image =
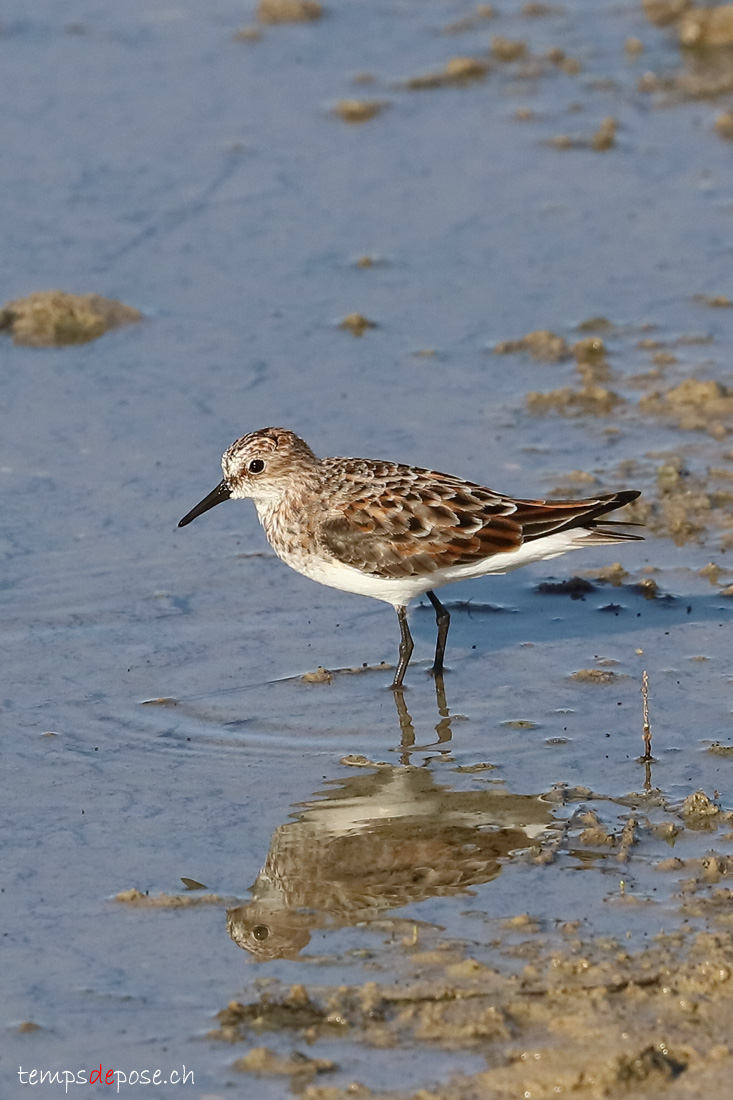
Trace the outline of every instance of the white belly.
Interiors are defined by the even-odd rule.
[[[327,560],[313,555],[282,558],[298,572],[322,584],[345,591],[378,599],[397,607],[407,605],[410,600],[427,592],[453,582],[493,574],[504,574],[531,562],[550,559],[561,555],[569,550],[581,547],[591,532],[580,527],[527,542],[517,549],[504,553],[498,553],[478,562],[400,578],[384,578],[365,573],[334,560]]]

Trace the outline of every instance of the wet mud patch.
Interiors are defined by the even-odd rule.
[[[207,1039],[246,1051],[231,1063],[236,1072],[261,1077],[285,1077],[312,1098],[352,1096],[468,1100],[483,1094],[501,1100],[578,1091],[591,1098],[633,1096],[643,1100],[722,1094],[731,1071],[730,1014],[733,1010],[732,813],[701,789],[678,801],[665,796],[648,777],[646,789],[620,798],[569,785],[556,786],[537,800],[500,791],[449,796],[431,824],[416,806],[440,790],[424,769],[385,767],[330,784],[328,794],[300,808],[295,819],[279,829],[251,899],[227,910],[227,930],[233,941],[262,963],[299,954],[317,929],[351,928],[351,936],[329,953],[327,940],[303,964],[341,971],[337,984],[306,976],[292,984],[271,975],[249,979],[218,1013]],[[414,1085],[386,1090],[373,1082],[370,1051],[430,1051],[429,1063],[410,1073]],[[495,916],[480,887],[499,874],[512,876],[517,887],[531,875],[539,906]],[[441,893],[462,901],[473,936],[451,934],[436,922],[421,920],[420,901]],[[569,875],[585,877],[571,919],[552,907]],[[182,900],[170,894],[148,899],[132,892],[118,899],[161,914]],[[488,860],[489,812],[495,828],[513,829]],[[400,792],[400,810],[384,818],[384,794],[390,785]],[[607,914],[606,931],[598,933],[591,900],[596,895]],[[442,1052],[449,1084],[434,1075],[436,1052]],[[485,1068],[466,1073],[466,1055],[480,1056]],[[230,900],[208,894],[199,903],[225,906]],[[455,769],[470,782],[475,769]],[[418,798],[404,818],[408,798]],[[327,1085],[313,1082],[328,1073]],[[329,805],[336,815],[328,826]]]
[[[219,1014],[220,1027],[211,1036],[230,1042],[257,1039],[268,1029],[284,1037],[292,1028],[299,1042],[317,1045],[320,1040],[337,1038],[383,1050],[396,1046],[423,1044],[453,1051],[480,1051],[489,1068],[473,1076],[453,1075],[449,1087],[429,1085],[414,1096],[458,1099],[484,1095],[509,1100],[519,1095],[548,1096],[581,1090],[585,1097],[634,1096],[696,1096],[695,1089],[724,1088],[731,1061],[726,1013],[730,1011],[733,940],[729,931],[661,937],[657,944],[631,955],[621,943],[586,940],[572,925],[552,943],[529,922],[521,922],[526,939],[518,940],[515,957],[528,959],[515,974],[480,963],[460,944],[435,940],[391,954],[398,981],[332,988],[296,987],[288,993],[271,990],[249,1005],[234,1001]],[[292,1000],[308,1002],[310,1020],[299,1029]],[[413,1093],[368,1091],[368,1081],[363,1095],[409,1097]],[[331,1097],[354,1095],[351,1088],[327,1093]]]
[[[607,437],[617,445],[626,442],[627,456],[613,468],[571,471],[549,491],[551,496],[586,496],[590,486],[630,484],[642,489],[642,497],[627,507],[624,513],[631,521],[645,525],[650,534],[672,538],[676,543],[695,542],[725,551],[733,544],[733,448],[729,447],[733,424],[733,380],[724,362],[725,336],[719,344],[710,333],[653,333],[651,325],[618,326],[601,317],[578,325],[576,331],[599,325],[598,334],[573,341],[572,336],[550,330],[533,332],[522,338],[499,341],[492,349],[494,354],[517,356],[519,364],[544,363],[554,375],[571,376],[570,383],[556,388],[526,392],[525,409],[534,416],[560,416],[580,422],[605,421]],[[641,450],[638,442],[648,438],[651,423],[655,426],[655,439],[662,445],[656,450]],[[703,296],[706,304],[724,302],[724,296]],[[631,442],[635,455],[627,453]]]
[[[617,914],[618,935],[593,935],[582,910],[574,920],[553,920],[551,914],[520,913],[500,920],[480,912],[485,935],[470,941],[452,938],[435,926],[381,918],[371,929],[382,941],[375,952],[364,939],[371,977],[366,981],[335,986],[306,982],[287,988],[269,980],[264,991],[231,1002],[218,1013],[211,1039],[252,1046],[252,1053],[237,1061],[238,1068],[257,1073],[261,1058],[291,1058],[304,1044],[315,1059],[323,1049],[347,1069],[355,1048],[438,1048],[457,1056],[449,1087],[424,1077],[420,1093],[372,1089],[367,1071],[359,1076],[358,1095],[471,1099],[479,1094],[509,1100],[519,1095],[548,1096],[580,1090],[589,1097],[633,1096],[643,1098],[697,1096],[702,1089],[724,1090],[731,1071],[730,1014],[733,1009],[733,934],[729,880],[733,872],[730,855],[716,850],[686,858],[664,856],[665,845],[686,845],[685,836],[730,844],[731,816],[701,791],[689,796],[680,807],[668,802],[655,792],[628,798],[637,808],[614,820],[602,796],[566,789],[565,797],[585,802],[565,823],[562,843],[520,854],[519,864],[545,866],[544,874],[558,874],[572,866],[609,877],[605,904]],[[474,1075],[461,1074],[460,1052],[480,1053],[488,1068]],[[346,1098],[358,1087],[335,1082],[324,1095]],[[647,930],[640,939],[633,914],[645,912]],[[263,1039],[279,1052],[261,1054]]]
[[[7,302],[0,310],[0,331],[7,331],[15,344],[36,347],[49,347],[88,343],[97,339],[105,333],[123,325],[140,322],[143,318],[138,310],[119,301],[108,299],[96,294],[73,294],[58,290],[34,292],[26,297]]]

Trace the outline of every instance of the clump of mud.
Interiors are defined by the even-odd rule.
[[[672,418],[682,430],[704,430],[717,439],[723,439],[728,433],[730,424],[733,423],[733,391],[714,380],[701,380],[694,378],[688,378],[666,391],[654,391],[642,397],[638,406],[642,412]]]
[[[614,117],[608,116],[602,120],[596,132],[589,137],[574,137],[568,134],[560,134],[549,139],[547,143],[552,147],[560,150],[589,149],[598,152],[605,152],[615,147],[618,122]]]
[[[319,19],[323,13],[322,5],[316,0],[259,0],[257,11],[257,18],[260,23],[269,24],[312,21]]]
[[[597,151],[605,151],[614,147],[616,140],[616,134],[618,127],[618,122],[614,117],[610,116],[603,119],[598,129],[592,139],[592,147]]]
[[[720,445],[733,435],[733,387],[710,376],[716,365],[708,359],[694,364],[694,348],[715,343],[710,333],[682,333],[666,339],[651,334],[653,326],[646,324],[629,328],[613,324],[604,317],[593,317],[575,327],[580,339],[549,330],[534,331],[521,338],[500,341],[492,347],[495,354],[522,354],[537,361],[561,365],[574,357],[576,380],[559,388],[525,393],[525,406],[532,415],[558,415],[571,418],[607,418],[610,422],[604,431],[610,441],[625,432],[635,432],[640,440],[649,439],[650,424],[656,419],[659,438],[670,432],[698,433],[698,439],[673,444],[674,450],[657,451],[618,465],[611,483],[625,484],[633,477],[644,494],[625,512],[631,521],[646,525],[651,533],[672,538],[679,544],[712,538],[720,551],[733,548],[733,470],[726,465],[733,462],[733,450],[721,451]],[[588,494],[588,486],[609,482],[609,471],[601,470],[568,473],[566,482],[548,491],[552,498]],[[711,310],[731,309],[731,297],[721,294],[695,294],[694,301]],[[629,359],[638,369],[639,353],[649,353],[652,368],[636,374],[627,367]]]
[[[513,40],[500,36],[494,36],[491,41],[491,53],[494,58],[502,62],[509,62],[517,60],[527,55],[527,43],[523,40]]]
[[[261,36],[261,30],[257,27],[244,27],[233,33],[232,40],[236,42],[255,42],[260,40]]]
[[[305,1043],[341,1037],[379,1049],[425,1046],[483,1054],[488,1068],[473,1075],[453,1075],[449,1084],[419,1091],[412,1100],[471,1100],[478,1096],[512,1100],[519,1096],[581,1095],[588,1100],[630,1095],[646,1100],[658,1097],[725,1096],[731,1072],[729,1018],[733,1007],[733,933],[723,925],[714,932],[679,932],[660,936],[644,950],[633,954],[615,939],[583,939],[578,922],[568,922],[556,943],[530,914],[520,914],[505,924],[504,935],[526,937],[506,952],[525,961],[520,973],[481,962],[467,946],[448,941],[422,943],[430,934],[397,945],[386,981],[335,987],[296,987],[279,995],[269,990],[251,1003],[233,1002],[219,1014],[220,1026],[209,1037],[230,1042],[246,1041],[267,1031],[285,1034]],[[271,1060],[258,1044],[236,1067],[251,1072],[279,1071],[296,1076],[297,1062]],[[585,842],[617,858],[613,837],[593,821],[585,823]],[[332,1100],[387,1095],[355,1084],[312,1093]],[[302,1066],[307,1076],[333,1068],[330,1064]],[[725,902],[717,904],[717,915],[724,916]]]
[[[715,309],[720,308],[733,308],[733,301],[726,295],[717,295],[697,294],[693,296],[693,301],[697,302],[702,305]],[[733,123],[733,114],[731,118]]]
[[[642,497],[628,506],[627,513],[632,520],[643,523],[652,534],[670,537],[679,545],[689,541],[700,541],[711,532],[719,532],[721,550],[733,546],[733,491],[731,487],[731,471],[711,467],[703,474],[694,474],[688,468],[683,456],[670,453],[656,471],[656,485],[645,491]]]
[[[345,122],[352,124],[362,123],[371,119],[383,112],[387,105],[384,101],[370,100],[348,99],[339,101],[334,108],[334,113]]]
[[[481,1053],[487,1068],[473,1075],[452,1075],[450,1083],[418,1091],[411,1100],[473,1100],[478,1096],[507,1100],[520,1096],[581,1095],[589,1100],[632,1095],[640,1100],[726,1095],[733,1066],[729,1022],[733,1008],[732,858],[715,850],[685,858],[653,855],[686,831],[727,840],[732,816],[702,790],[690,793],[681,804],[661,803],[656,795],[645,803],[654,820],[638,809],[612,821],[587,803],[590,791],[565,790],[564,797],[585,803],[567,823],[566,856],[624,876],[605,902],[622,911],[647,907],[653,928],[666,927],[638,948],[616,937],[588,935],[579,919],[556,925],[527,911],[493,921],[490,945],[447,939],[440,928],[406,922],[386,919],[378,922],[383,948],[369,960],[375,980],[339,986],[294,985],[288,990],[271,983],[250,1000],[233,1001],[220,1011],[212,1039],[257,1044],[235,1065],[244,1072],[282,1074],[307,1079],[336,1067],[327,1060],[273,1052],[259,1044],[265,1032],[291,1050],[294,1041],[310,1044],[343,1039],[375,1049],[426,1048]],[[671,885],[671,901],[655,900],[656,887],[636,896],[631,875],[639,862],[651,862],[652,881]],[[330,1100],[391,1095],[354,1083],[305,1093]],[[548,868],[561,856],[556,844],[542,865]]]
[[[35,292],[24,298],[7,302],[0,312],[0,329],[9,332],[15,344],[36,347],[47,347],[86,343],[95,340],[111,329],[143,320],[139,311],[116,300],[111,300],[95,294],[77,295],[58,290]]]
[[[568,417],[578,417],[586,415],[605,416],[624,403],[624,399],[617,393],[605,387],[586,383],[580,388],[564,387],[544,393],[531,391],[525,396],[528,410],[537,416],[553,411]]]
[[[608,379],[611,373],[604,341],[597,335],[584,337],[571,345],[561,336],[549,330],[537,330],[517,339],[504,340],[494,344],[494,354],[528,353],[536,361],[555,363],[574,357],[581,382],[580,387],[564,387],[546,392],[530,391],[526,396],[527,407],[533,414],[541,415],[554,411],[571,418],[586,415],[605,416],[624,403],[623,397],[599,383]]]
[[[715,120],[715,129],[719,136],[727,140],[733,140],[733,111],[727,110],[719,114]]]
[[[688,47],[713,48],[733,45],[733,4],[723,4],[715,7],[699,7],[686,10],[680,21],[678,31],[681,44]]]
[[[293,1091],[316,1100],[395,1096],[356,1082],[316,1088],[308,1084],[319,1074],[337,1072],[334,1049],[341,1039],[371,1050],[400,1049],[479,1054],[486,1062],[480,1072],[452,1074],[449,1083],[414,1092],[411,1100],[514,1100],[519,1096],[581,1095],[587,1100],[630,1097],[647,1100],[726,1096],[733,1065],[729,1028],[733,1005],[733,856],[711,845],[730,843],[733,814],[703,790],[691,790],[684,799],[667,800],[649,781],[644,792],[613,800],[582,787],[556,786],[544,796],[547,805],[578,806],[552,831],[512,860],[544,875],[597,871],[609,885],[602,904],[618,914],[619,933],[597,936],[584,919],[554,920],[551,914],[519,911],[512,915],[483,914],[480,934],[468,941],[447,936],[444,927],[380,912],[361,925],[374,937],[358,956],[367,959],[371,980],[334,985],[296,984],[285,988],[270,977],[221,1009],[209,1039],[246,1046],[233,1068],[244,1073],[291,1077]],[[624,929],[641,909],[648,914],[643,937]],[[318,1042],[328,1043],[326,1059],[314,1047]],[[669,853],[679,837],[682,856]]]
[[[591,593],[595,591],[595,585],[585,578],[574,576],[559,582],[549,581],[540,582],[535,588],[536,593],[546,595],[566,595],[575,600],[581,600]]]
[[[682,68],[677,72],[645,72],[639,81],[638,88],[640,92],[660,94],[666,100],[711,98],[726,94],[733,89],[733,3],[714,6],[693,6],[690,0],[643,0],[643,7],[648,20],[657,26],[674,28],[681,48]]]
[[[244,1057],[235,1061],[232,1068],[238,1071],[267,1076],[289,1076],[300,1091],[304,1084],[318,1074],[331,1072],[339,1068],[330,1059],[312,1058],[299,1051],[293,1051],[290,1056],[284,1057],[265,1047],[256,1047]]]
[[[478,80],[484,79],[489,69],[489,62],[480,58],[458,56],[450,59],[442,70],[409,78],[405,83],[405,87],[410,90],[423,90],[452,85],[463,85]]]
[[[230,904],[238,899],[228,898],[209,893],[205,894],[167,894],[147,895],[134,887],[116,894],[114,901],[139,908],[164,909],[175,909],[196,907],[204,905],[214,905],[218,906]]]
[[[647,19],[653,24],[659,26],[667,26],[675,23],[692,5],[692,0],[642,0],[642,8]]]
[[[580,370],[584,367],[597,367],[602,364],[607,367],[607,349],[602,339],[597,335],[584,337],[571,345],[564,338],[549,330],[536,330],[520,338],[500,341],[493,348],[494,354],[512,354],[526,352],[534,359],[550,363],[555,363],[575,357]],[[596,369],[594,376],[599,376]]]
[[[547,51],[547,58],[559,71],[563,72],[567,75],[577,75],[582,71],[582,67],[579,61],[575,58],[567,55],[564,50],[558,47],[553,47]]]
[[[404,82],[403,87],[409,90],[420,90],[455,85],[462,85],[482,80],[491,70],[501,82],[512,81],[518,78],[528,81],[536,81],[554,72],[577,76],[583,69],[578,59],[567,54],[565,50],[557,46],[547,49],[544,53],[531,54],[527,41],[520,39],[511,39],[501,35],[492,37],[486,56],[459,56],[450,59],[443,69],[415,76]],[[470,16],[446,28],[447,33],[471,29],[476,26],[477,17]],[[605,136],[601,140],[613,143],[613,136],[604,122],[602,129]],[[589,141],[588,146],[595,147]]]
[[[350,332],[356,337],[361,337],[368,329],[372,329],[377,327],[376,323],[370,320],[360,313],[351,313],[340,322],[339,327]]]
[[[511,354],[523,352],[527,352],[536,360],[552,363],[559,362],[570,357],[570,349],[565,339],[549,330],[538,330],[529,333],[525,336],[517,339],[511,339],[498,342],[493,349],[496,354]]]
[[[485,20],[494,18],[496,14],[494,7],[490,4],[478,4],[474,12],[468,15],[455,20],[444,27],[442,33],[447,34],[453,34],[462,33],[476,29]]]
[[[593,668],[591,669],[581,669],[571,674],[570,679],[580,683],[609,684],[614,683],[620,678],[618,674],[608,669]]]

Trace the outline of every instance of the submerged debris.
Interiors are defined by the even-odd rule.
[[[232,34],[232,41],[239,42],[255,42],[260,40],[262,36],[262,33],[258,27],[251,26],[249,27],[244,27]]]
[[[577,332],[583,332],[594,333],[609,332],[614,328],[614,324],[607,317],[600,315],[596,315],[588,318],[577,325]]]
[[[569,595],[573,600],[584,599],[587,594],[595,591],[595,585],[586,579],[576,576],[559,582],[542,582],[537,585],[535,590],[540,594],[547,595]]]

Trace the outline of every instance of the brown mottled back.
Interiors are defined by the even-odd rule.
[[[453,476],[403,465],[357,459],[327,458],[319,464],[344,485],[344,491],[323,502],[329,512],[318,524],[318,539],[323,548],[340,562],[376,576],[395,578],[435,572],[454,566],[469,565],[496,554],[516,550],[524,542],[575,526],[593,529],[597,518],[636,497],[637,492],[610,494],[599,498],[573,501],[510,500],[489,489]],[[636,536],[598,531],[599,541],[615,541]]]

